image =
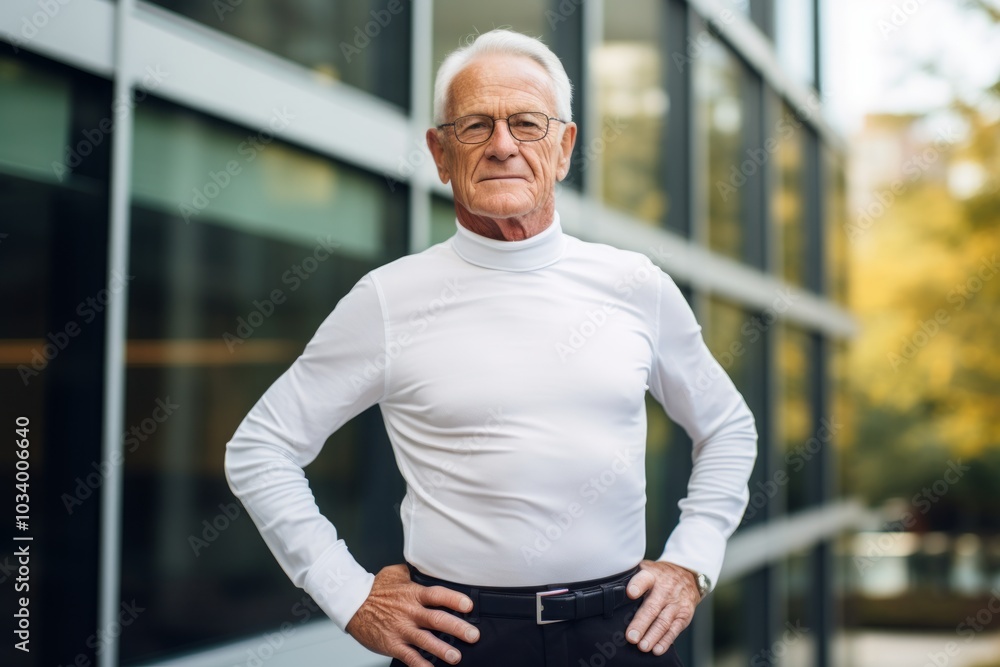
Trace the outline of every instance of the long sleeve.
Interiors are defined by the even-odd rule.
[[[685,429],[693,443],[692,455],[693,465],[686,497],[679,502],[680,520],[668,539],[660,559],[708,575],[714,588],[721,570],[727,540],[738,526],[749,499],[748,482],[756,457],[757,433],[753,416],[740,393],[705,345],[700,327],[685,299],[671,278],[661,273],[657,321],[658,328],[655,359],[649,390],[671,418]]]
[[[227,445],[225,460],[226,477],[234,494],[241,500],[264,540],[285,572],[297,586],[302,587],[340,628],[344,628],[370,592],[374,577],[354,559],[332,523],[321,515],[302,468],[314,460],[329,436],[346,422],[381,399],[385,390],[385,325],[379,291],[370,274],[358,282],[327,317],[296,361],[275,381],[249,412]]]

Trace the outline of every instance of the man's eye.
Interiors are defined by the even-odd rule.
[[[464,129],[467,131],[478,131],[487,129],[486,123],[482,122],[473,122],[466,125]]]
[[[531,119],[519,119],[515,121],[516,127],[527,129],[537,129],[541,128],[541,124]]]

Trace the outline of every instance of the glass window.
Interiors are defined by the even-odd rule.
[[[746,667],[750,662],[749,648],[745,615],[747,607],[744,592],[745,583],[743,579],[721,583],[712,591],[712,633],[713,667]]]
[[[814,0],[773,0],[775,20],[775,43],[778,59],[784,70],[792,75],[799,83],[810,85],[815,83],[816,44],[814,22]]]
[[[580,2],[537,2],[530,0],[508,0],[487,5],[463,0],[436,0],[433,4],[434,13],[433,36],[433,65],[434,73],[447,55],[458,48],[472,43],[479,35],[494,29],[505,28],[539,38],[549,46],[562,62],[573,85],[572,113],[574,122],[581,123],[581,91],[584,84],[581,37],[582,11]],[[580,179],[577,160],[573,160],[569,174],[562,184],[567,187],[578,188]],[[575,154],[579,153],[581,146],[578,140]]]
[[[679,501],[687,495],[687,487],[691,470],[691,441],[683,429],[667,417],[663,408],[647,392],[646,399],[647,426],[646,461],[647,489],[646,519],[647,527],[647,558],[656,559],[661,555],[667,539],[680,519]],[[689,302],[691,297],[689,288],[682,286],[682,291]]]
[[[666,219],[668,200],[664,175],[664,160],[669,154],[666,148],[667,116],[669,104],[666,88],[667,65],[663,51],[666,3],[658,0],[641,0],[630,4],[627,12],[609,2],[605,4],[604,39],[590,59],[596,83],[601,131],[595,133],[591,145],[579,144],[574,158],[582,171],[594,160],[601,160],[602,178],[600,197],[609,205],[629,213],[643,221],[658,225]]]
[[[551,33],[553,28],[562,24],[558,19],[564,18],[557,10],[546,12],[547,3],[540,3],[527,0],[512,0],[486,7],[478,3],[473,3],[462,0],[434,0],[434,21],[433,62],[434,72],[448,54],[460,47],[470,44],[481,34],[497,28],[505,28],[542,38],[552,49]]]
[[[105,361],[106,307],[113,294],[120,294],[125,278],[108,281],[108,166],[111,120],[111,83],[21,52],[17,58],[0,54],[0,301],[4,304],[0,325],[0,418],[8,440],[0,453],[0,480],[8,500],[10,531],[15,531],[15,517],[25,517],[16,534],[32,541],[5,540],[0,550],[0,583],[5,593],[5,615],[21,611],[13,602],[25,596],[30,624],[29,656],[19,653],[12,645],[25,638],[13,634],[14,622],[6,630],[13,639],[2,654],[24,656],[6,664],[55,665],[95,659],[94,630],[97,626],[100,495],[111,463],[102,458],[101,445]],[[30,582],[20,577],[18,551],[26,546],[30,554]]]
[[[776,570],[784,575],[785,608],[785,623],[778,631],[778,637],[770,648],[773,658],[767,662],[759,663],[787,667],[813,667],[816,663],[815,623],[812,617],[812,605],[819,592],[814,590],[812,577],[813,557],[811,551],[800,551],[790,555]]]
[[[273,2],[222,0],[214,2],[199,0],[152,0],[157,4],[217,30],[243,40],[314,70],[320,74],[372,93],[404,109],[409,109],[410,85],[410,70],[408,66],[410,50],[411,3],[407,0],[337,0],[326,2],[307,0],[288,0]]]
[[[21,172],[31,172],[34,177],[50,181],[60,176],[53,169],[53,164],[63,163],[66,157],[64,151],[69,145],[70,119],[72,95],[69,81],[53,73],[31,69],[14,59],[0,58],[0,132],[0,167]]]
[[[833,491],[834,495],[842,497],[851,495],[860,491],[847,474],[849,459],[855,446],[856,422],[856,410],[853,398],[849,372],[850,351],[847,342],[835,341],[830,346],[832,353],[829,358],[831,385],[832,390],[831,420],[840,426],[833,440],[835,454],[832,460],[837,467]]]
[[[729,302],[714,298],[709,301],[708,317],[705,322],[707,345],[722,367],[730,376],[754,415],[758,433],[758,456],[750,481],[750,499],[741,526],[765,521],[769,513],[769,503],[772,497],[767,493],[766,474],[769,469],[767,402],[769,372],[767,368],[766,342],[770,327],[775,323],[763,315],[749,312]]]
[[[783,442],[783,463],[778,467],[787,477],[787,511],[791,513],[804,508],[809,504],[808,490],[813,476],[813,472],[820,463],[821,449],[832,445],[821,437],[821,432],[814,431],[814,417],[810,401],[812,393],[811,357],[814,353],[811,338],[806,332],[786,325],[782,331],[779,353],[779,360],[781,379],[781,400],[780,419]],[[779,483],[783,481],[776,472],[774,481]]]
[[[456,230],[456,215],[453,200],[437,196],[432,196],[431,203],[431,243],[435,244],[446,240],[455,234]]]
[[[797,285],[803,285],[805,281],[806,243],[805,214],[804,142],[801,123],[790,108],[783,104],[781,114],[776,125],[776,136],[772,138],[777,141],[774,153],[775,177],[776,181],[772,199],[772,207],[777,235],[781,243],[782,273],[785,280]]]
[[[828,292],[831,298],[843,305],[847,305],[848,295],[848,246],[850,229],[848,223],[846,171],[843,158],[831,149],[824,149],[825,194],[826,282]]]
[[[126,440],[123,533],[122,597],[144,601],[146,619],[121,636],[121,656],[127,665],[321,616],[284,575],[225,481],[223,467],[224,445],[261,394],[291,364],[327,314],[365,272],[400,255],[405,247],[406,188],[387,192],[384,180],[277,141],[253,144],[256,133],[154,100],[137,107],[131,245],[132,280],[128,318]],[[307,472],[320,508],[336,525],[358,559],[371,570],[399,560],[402,539],[394,509],[404,491],[377,408],[371,408],[336,432]]]
[[[707,149],[705,188],[702,195],[705,201],[708,220],[708,244],[713,250],[737,259],[744,257],[745,240],[741,224],[741,213],[747,174],[743,174],[744,114],[742,95],[744,67],[734,54],[714,37],[704,40],[705,45],[694,66],[694,86],[699,126],[704,135],[700,145]]]

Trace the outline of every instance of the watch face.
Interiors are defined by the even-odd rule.
[[[703,574],[699,574],[697,578],[697,583],[700,593],[703,597],[708,591],[710,587],[710,582],[708,577]]]

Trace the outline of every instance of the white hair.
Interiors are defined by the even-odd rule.
[[[556,114],[561,120],[572,121],[571,103],[572,99],[572,86],[564,67],[558,57],[541,40],[519,33],[504,29],[496,29],[479,35],[473,42],[450,53],[438,68],[434,89],[433,112],[435,125],[439,125],[447,121],[444,116],[449,99],[451,85],[455,77],[477,57],[491,55],[525,56],[532,59],[544,68],[552,82],[556,100]]]

